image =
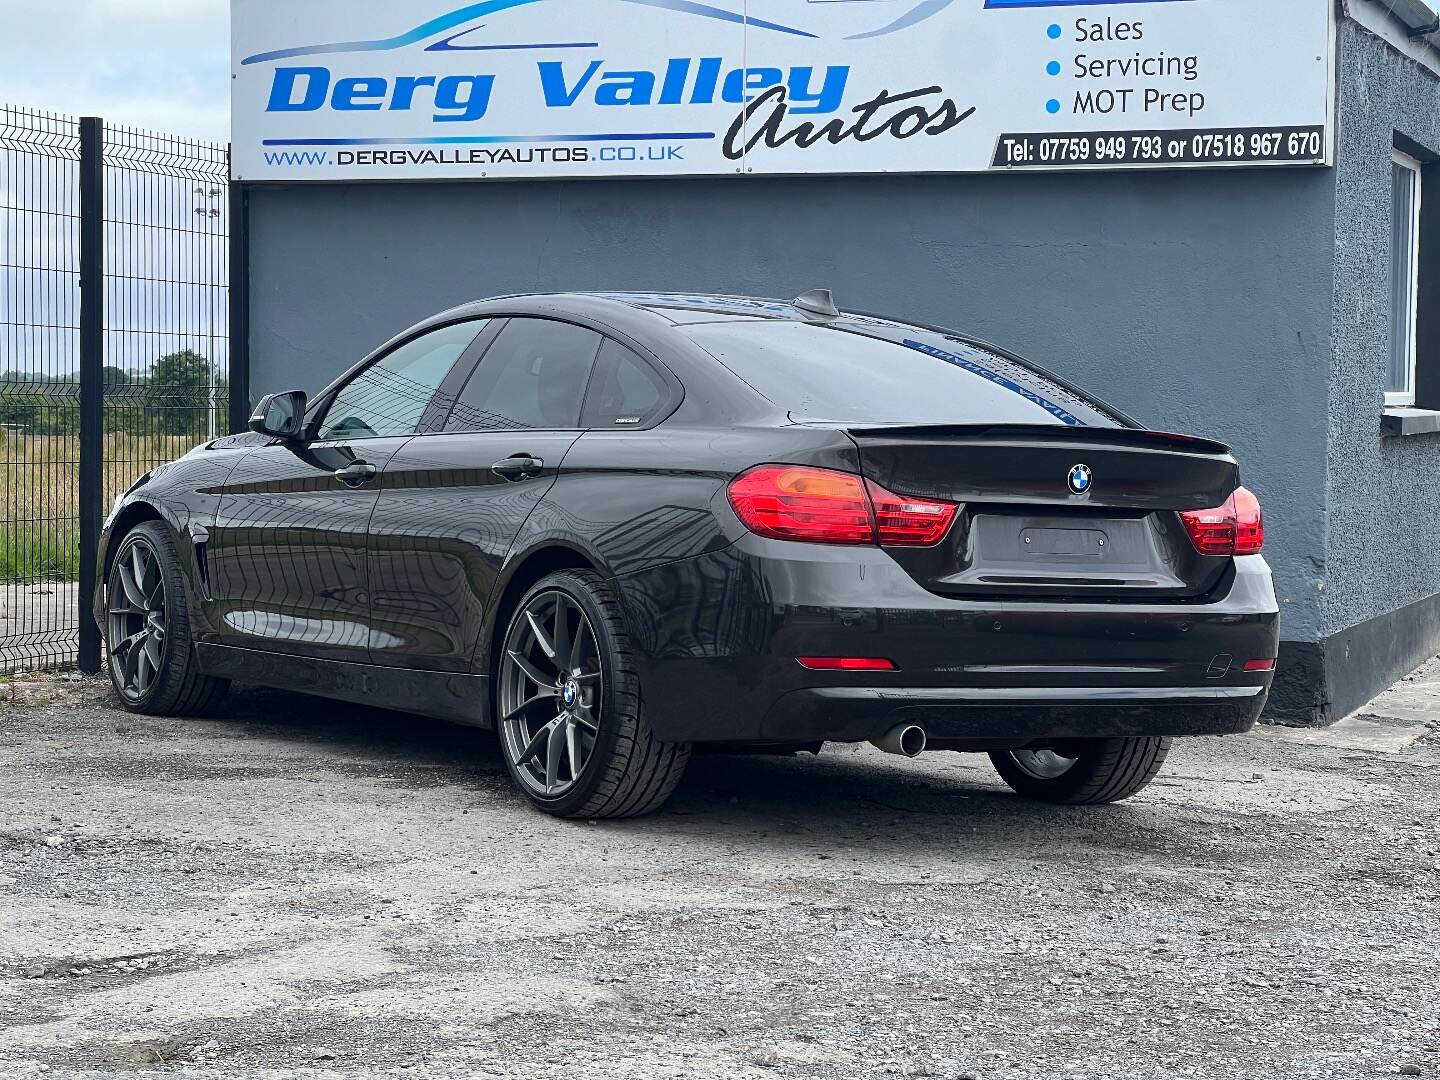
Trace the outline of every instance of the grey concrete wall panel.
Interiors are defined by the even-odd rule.
[[[1332,285],[1333,174],[1312,168],[1091,174],[303,186],[257,188],[252,192],[253,394],[294,386],[314,390],[398,328],[446,306],[495,293],[556,289],[719,290],[788,297],[813,286],[833,287],[841,304],[961,327],[1025,353],[1111,399],[1151,426],[1220,438],[1236,445],[1249,483],[1264,501],[1287,639],[1314,641],[1318,632],[1323,559],[1326,401]]]

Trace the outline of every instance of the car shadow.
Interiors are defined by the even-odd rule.
[[[604,830],[680,839],[700,835],[721,839],[734,848],[787,848],[819,858],[857,858],[861,850],[903,849],[920,856],[926,849],[1053,859],[1064,845],[1140,851],[1168,850],[1178,833],[1193,826],[1193,819],[1173,806],[1139,802],[1096,807],[1064,807],[1023,801],[1002,784],[984,754],[928,753],[912,761],[870,749],[830,743],[819,756],[696,753],[679,788],[661,811],[648,817],[595,823]],[[469,787],[487,798],[523,799],[512,789],[493,733],[422,717],[266,689],[242,689],[232,694],[221,724],[241,736],[320,745],[340,769],[383,771],[401,785]],[[586,823],[553,822],[560,829]]]

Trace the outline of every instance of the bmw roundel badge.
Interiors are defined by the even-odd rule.
[[[1091,489],[1093,478],[1092,472],[1089,466],[1084,464],[1076,464],[1069,471],[1067,480],[1069,489],[1073,494],[1084,495]]]

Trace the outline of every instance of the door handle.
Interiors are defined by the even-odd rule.
[[[543,471],[544,465],[543,459],[526,454],[517,454],[495,463],[491,468],[492,472],[510,481],[515,481],[536,477]]]
[[[332,474],[344,484],[351,487],[359,487],[373,479],[379,471],[376,466],[362,461],[358,461],[336,471]]]

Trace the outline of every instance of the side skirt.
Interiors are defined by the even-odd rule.
[[[487,676],[434,672],[297,656],[200,642],[195,649],[204,673],[243,683],[310,694],[377,707],[419,714],[484,728],[492,727],[489,714],[490,682]]]

